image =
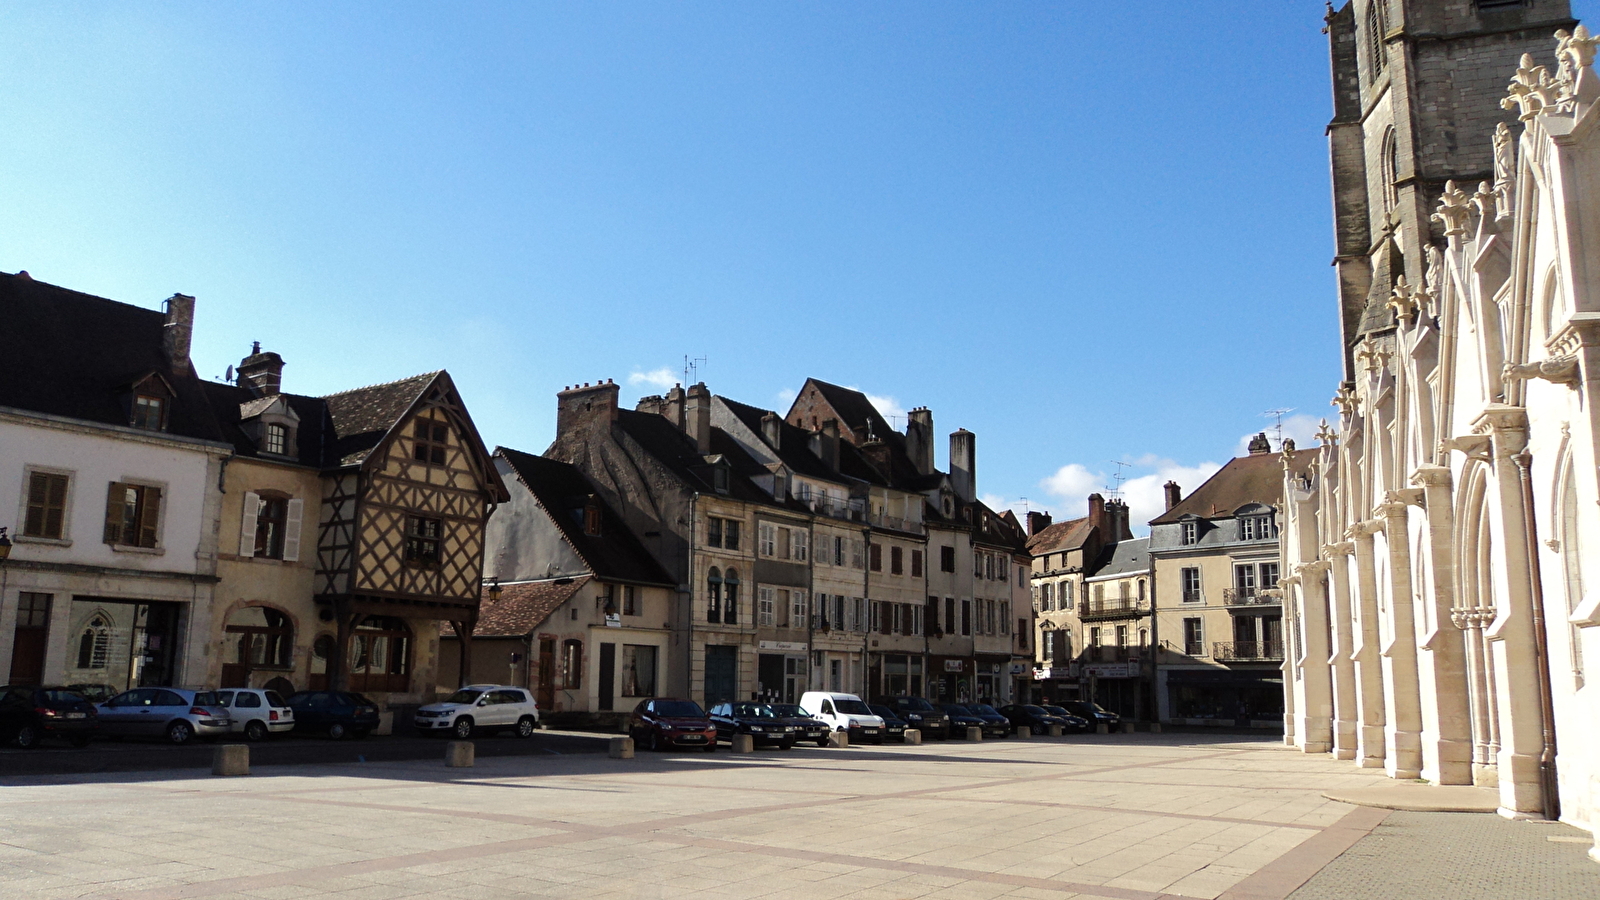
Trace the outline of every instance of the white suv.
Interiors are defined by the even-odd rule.
[[[512,728],[519,737],[530,738],[539,726],[539,712],[536,702],[524,688],[499,685],[470,685],[461,688],[442,702],[421,706],[414,715],[414,726],[421,735],[447,733],[465,741],[476,732]]]

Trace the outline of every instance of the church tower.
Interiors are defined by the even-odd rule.
[[[1481,182],[1495,180],[1492,137],[1499,122],[1515,123],[1516,115],[1500,108],[1509,76],[1524,52],[1547,58],[1556,29],[1574,27],[1569,0],[1352,0],[1328,18],[1335,114],[1328,128],[1332,173],[1345,381],[1354,379],[1352,347],[1366,336],[1391,331],[1395,322],[1386,301],[1400,277],[1414,288],[1425,284],[1428,247],[1442,242],[1442,228],[1429,220],[1449,179],[1469,193]]]

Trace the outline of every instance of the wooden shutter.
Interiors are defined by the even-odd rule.
[[[292,562],[297,561],[300,547],[304,500],[299,498],[288,500],[286,507],[286,518],[284,530],[282,560]]]
[[[109,544],[124,544],[123,525],[125,521],[125,508],[127,485],[116,482],[110,482],[108,490],[103,541]]]
[[[161,488],[145,486],[140,488],[140,513],[138,527],[138,546],[152,548],[157,546],[158,529],[161,500]]]
[[[245,492],[243,496],[243,510],[238,555],[249,558],[255,556],[256,537],[258,526],[258,519],[261,505],[260,496],[254,492]]]

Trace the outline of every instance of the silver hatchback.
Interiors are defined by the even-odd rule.
[[[129,690],[115,696],[97,706],[101,733],[108,736],[127,737],[161,737],[174,744],[186,744],[195,737],[219,737],[230,733],[232,721],[227,709],[219,704],[215,692],[165,687],[148,687]]]

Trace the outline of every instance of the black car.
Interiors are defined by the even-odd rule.
[[[1040,706],[1023,704],[1010,704],[999,708],[998,712],[1008,720],[1014,727],[1027,727],[1034,735],[1044,735],[1049,733],[1050,725],[1061,725],[1065,729],[1069,724],[1066,720],[1051,714]]]
[[[1090,721],[1075,715],[1065,708],[1047,704],[1040,704],[1041,708],[1052,715],[1064,720],[1066,724],[1063,729],[1064,733],[1081,733],[1089,731],[1092,727]]]
[[[938,709],[948,717],[948,736],[957,739],[966,739],[968,728],[977,727],[983,734],[985,724],[984,720],[971,713],[964,705],[956,704],[939,704]]]
[[[925,737],[943,740],[949,737],[949,723],[948,716],[938,710],[924,698],[904,696],[891,698],[887,703],[910,727],[919,729]]]
[[[0,686],[0,739],[24,749],[35,747],[45,737],[62,737],[76,747],[85,747],[98,727],[97,712],[92,704],[79,693],[64,688],[29,686]]]
[[[1009,737],[1012,733],[1012,727],[1008,719],[1000,714],[995,708],[986,703],[966,704],[967,711],[975,717],[982,720],[985,737]]]
[[[700,747],[708,753],[716,750],[716,731],[705,711],[694,701],[669,698],[656,698],[640,702],[631,715],[628,726],[630,735],[636,742],[654,751],[674,747]]]
[[[894,709],[883,705],[868,705],[871,713],[880,717],[884,721],[883,732],[883,738],[900,742],[905,742],[905,732],[909,725]]]
[[[820,747],[827,747],[829,739],[830,727],[828,723],[813,717],[797,704],[770,704],[773,711],[788,724],[795,728],[796,742],[813,741]]]
[[[285,703],[294,711],[296,732],[320,732],[335,740],[351,736],[358,738],[367,737],[379,724],[379,710],[376,704],[357,692],[330,691],[304,691],[293,694]]]
[[[797,739],[795,726],[789,724],[776,713],[770,705],[754,702],[724,702],[713,707],[710,716],[719,741],[731,741],[736,734],[748,734],[756,745],[772,745],[784,750],[792,749]]]
[[[1110,729],[1114,729],[1120,726],[1120,718],[1117,714],[1105,709],[1092,701],[1064,701],[1058,704],[1070,713],[1086,720],[1093,725],[1105,725]]]

